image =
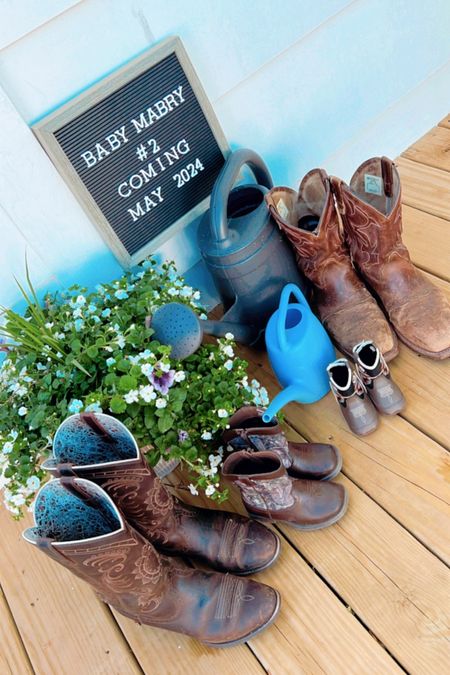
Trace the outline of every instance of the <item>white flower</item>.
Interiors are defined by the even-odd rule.
[[[141,366],[141,371],[145,376],[149,377],[152,372],[153,372],[154,368],[154,366],[148,363],[146,363]]]
[[[116,359],[112,357],[108,357],[110,358],[106,359],[106,364],[108,367],[114,365],[116,363]]]
[[[170,368],[170,364],[161,362],[158,365],[159,369],[163,372],[165,373],[169,372]]]
[[[222,352],[227,356],[231,358],[234,356],[234,352],[232,347],[229,345],[225,345],[227,346],[222,347]]]
[[[207,320],[207,315],[205,313],[201,313],[199,316],[200,319],[203,320]]]
[[[221,463],[222,459],[221,455],[216,455],[210,454],[208,458],[212,468],[216,467]]]
[[[134,403],[139,401],[139,394],[138,390],[131,390],[126,394],[125,393],[124,398],[127,403],[130,404]]]
[[[234,336],[231,332],[227,332],[224,337],[226,338],[224,339],[230,340],[234,340]]]
[[[194,292],[192,297],[193,297],[194,300],[199,300],[200,298],[200,293],[198,290]]]
[[[81,308],[77,307],[73,313],[73,317],[76,318],[82,318],[83,315],[82,312]]]
[[[0,490],[2,490],[10,484],[11,478],[8,478],[3,475],[5,474],[0,474]]]
[[[119,348],[123,349],[125,346],[125,339],[123,335],[118,335],[116,341],[117,345],[118,343]]]
[[[179,289],[172,287],[168,289],[168,294],[172,296],[178,296],[180,293]]]
[[[66,339],[65,338],[65,334],[62,332],[55,334],[55,337],[60,340]]]
[[[201,436],[201,439],[207,441],[212,439],[212,436],[211,432],[208,431],[204,431]]]
[[[21,416],[25,416],[27,414],[28,410],[25,406],[21,406],[18,411],[18,415]]]
[[[51,329],[54,325],[54,323],[52,322],[48,322],[45,324],[45,328],[47,329]]]
[[[10,502],[16,506],[20,506],[24,504],[25,502],[25,497],[21,494],[15,494],[17,495],[13,495],[10,499]]]
[[[27,479],[26,484],[28,490],[33,491],[39,489],[40,485],[40,479],[36,476],[31,476]]]
[[[174,381],[178,383],[184,381],[186,376],[184,371],[177,371],[174,376]]]
[[[9,441],[3,445],[2,452],[5,454],[10,454],[13,449],[13,443]]]
[[[166,400],[162,398],[158,398],[155,403],[156,407],[160,409],[164,408],[167,406],[167,402]]]
[[[139,390],[140,395],[142,399],[146,402],[150,402],[150,401],[155,399],[156,398],[156,394],[153,387],[150,385],[146,385],[148,386],[141,386]]]
[[[210,496],[214,494],[216,490],[214,486],[212,485],[208,485],[205,490],[205,494],[206,496]]]
[[[188,487],[191,493],[191,494],[195,496],[199,494],[198,491],[195,486],[191,483],[190,483]]]
[[[225,369],[229,370],[228,371],[232,370],[233,366],[233,361],[230,359],[228,359],[224,364]]]
[[[84,296],[83,295],[79,295],[76,299],[76,303],[78,306],[82,306],[86,304],[86,300]]]
[[[219,418],[224,418],[228,416],[228,414],[227,410],[223,409],[219,409],[217,412]]]

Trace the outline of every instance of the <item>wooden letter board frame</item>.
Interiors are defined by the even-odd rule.
[[[33,125],[32,129],[43,147],[110,248],[123,266],[128,268],[136,264],[158,248],[194,219],[202,214],[209,206],[209,195],[134,253],[129,253],[89,191],[78,173],[58,142],[55,135],[59,130],[142,74],[170,55],[175,54],[183,70],[217,144],[225,160],[231,151],[213,110],[182,43],[178,37],[169,37],[112,73]]]

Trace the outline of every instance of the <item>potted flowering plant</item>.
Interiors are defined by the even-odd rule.
[[[97,286],[93,293],[75,285],[64,292],[46,296],[41,306],[27,273],[29,290],[21,289],[28,305],[24,317],[9,309],[3,309],[3,348],[7,353],[0,370],[0,485],[7,508],[17,517],[30,505],[41,482],[47,478],[39,464],[51,450],[52,438],[59,424],[67,415],[84,411],[103,412],[115,415],[131,430],[141,447],[145,447],[147,460],[152,466],[161,460],[179,460],[187,466],[191,475],[190,491],[195,495],[202,491],[212,500],[225,500],[228,494],[219,490],[218,472],[223,450],[217,447],[221,432],[227,426],[229,416],[244,403],[268,404],[267,393],[255,379],[250,384],[246,373],[247,363],[235,355],[233,335],[201,345],[197,352],[182,361],[171,359],[171,348],[156,341],[144,320],[161,305],[174,300],[188,304],[204,319],[199,292],[191,288],[177,274],[173,263],[165,263],[159,268],[153,260],[147,260],[133,273],[128,273],[114,282]]]

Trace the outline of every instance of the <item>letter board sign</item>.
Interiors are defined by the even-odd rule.
[[[43,146],[120,261],[126,266],[137,263],[207,208],[211,190],[229,151],[226,140],[179,38],[168,38],[36,123],[32,128]]]

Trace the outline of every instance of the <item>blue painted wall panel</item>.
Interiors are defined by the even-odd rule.
[[[363,160],[366,152],[395,155],[448,112],[450,84],[450,3],[446,0],[306,0],[284,0],[274,4],[271,0],[199,0],[189,5],[179,0],[136,0],[114,4],[105,0],[84,0],[0,51],[0,114],[2,118],[0,184],[0,227],[5,245],[13,254],[3,254],[0,276],[0,302],[13,302],[16,295],[11,272],[17,273],[27,247],[37,284],[95,283],[121,272],[117,263],[28,130],[26,123],[168,34],[181,35],[232,147],[249,146],[263,154],[278,183],[296,185],[306,171],[322,163],[333,171],[352,172],[352,163]],[[192,267],[190,280],[213,289],[200,267],[195,222],[165,245],[159,255],[174,258],[183,271]],[[2,90],[13,105],[1,98]]]

